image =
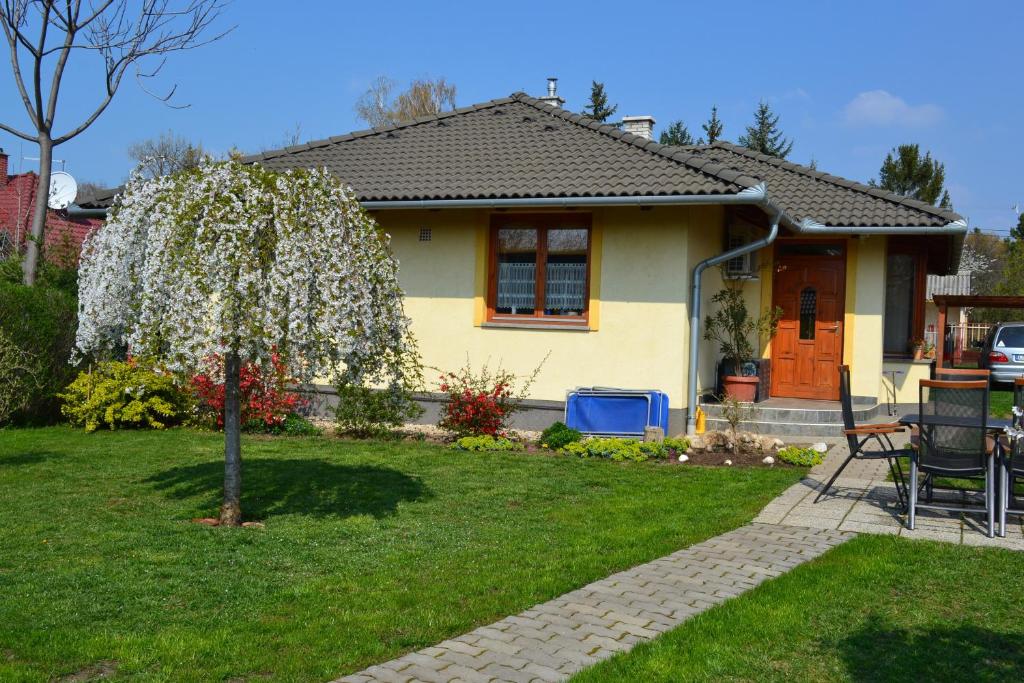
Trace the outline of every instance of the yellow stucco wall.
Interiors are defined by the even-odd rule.
[[[668,393],[672,408],[685,407],[689,283],[693,255],[688,253],[696,235],[708,245],[702,258],[721,251],[722,210],[717,207],[616,207],[593,211],[591,331],[495,328],[484,325],[490,211],[483,210],[381,211],[374,216],[392,238],[392,249],[400,264],[399,275],[406,297],[405,303],[426,366],[455,370],[469,361],[475,368],[488,361],[520,374],[528,374],[550,353],[530,393],[533,399],[563,400],[567,390],[577,386],[599,385],[660,389]],[[419,242],[420,228],[431,228],[432,241]],[[705,282],[712,293],[716,288],[710,275]]]
[[[392,248],[400,263],[400,280],[406,294],[406,305],[426,366],[454,370],[469,361],[475,368],[488,361],[520,374],[528,374],[550,353],[530,394],[533,399],[563,400],[567,390],[577,386],[597,385],[661,389],[669,394],[672,408],[686,408],[690,280],[695,264],[723,250],[724,209],[713,207],[608,208],[593,210],[590,331],[488,327],[485,322],[490,210],[380,211],[374,216],[392,238]],[[878,237],[848,239],[844,360],[853,367],[853,395],[885,399],[882,391],[882,321],[885,287],[885,239]],[[743,284],[749,310],[754,314],[771,305],[772,248],[757,254],[758,278]],[[698,390],[713,387],[718,351],[711,342],[700,342]],[[720,269],[707,269],[702,282],[702,316],[708,312],[711,297],[722,288]],[[432,240],[423,243],[418,240],[421,228],[431,228]]]

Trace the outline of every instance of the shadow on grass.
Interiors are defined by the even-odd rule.
[[[394,513],[399,503],[430,498],[430,491],[419,479],[390,468],[375,466],[342,465],[319,459],[269,459],[261,458],[243,462],[242,481],[242,508],[247,519],[262,519],[275,515],[296,514],[345,517],[359,515],[386,516]],[[221,503],[224,467],[221,461],[171,468],[144,480],[173,499],[204,497],[208,508],[215,511]]]
[[[918,627],[910,629],[895,627],[875,619],[840,641],[839,650],[851,679],[857,681],[912,680],[928,681],[951,680],[997,681],[1024,680],[1024,634],[993,631],[981,625],[952,625],[948,627]]]
[[[41,451],[26,451],[9,455],[4,455],[0,456],[0,467],[8,467],[28,465],[41,463],[53,458],[62,457],[58,452],[39,450]]]

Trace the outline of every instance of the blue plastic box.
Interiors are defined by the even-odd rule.
[[[570,427],[588,435],[642,437],[646,427],[658,426],[668,433],[669,399],[665,393],[657,390],[635,390],[601,387],[581,387],[567,393],[564,422]]]

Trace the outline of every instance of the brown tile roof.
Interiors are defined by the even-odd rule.
[[[711,145],[686,147],[693,153],[763,180],[773,201],[796,223],[806,219],[828,226],[910,226],[933,227],[940,226],[963,219],[954,212],[884,190],[825,173],[788,161],[769,156],[726,142],[717,141]]]
[[[521,94],[418,119],[406,124],[363,131],[243,158],[277,170],[293,167],[325,167],[351,185],[362,201],[383,200],[732,194],[758,184],[758,180],[680,149],[670,148],[567,111],[552,107]]]
[[[905,197],[722,142],[704,146],[668,147],[517,93],[511,96],[418,119],[409,123],[357,132],[243,158],[279,170],[295,167],[325,167],[352,186],[361,201],[733,194],[765,182],[770,197],[794,225],[806,220],[828,226],[940,226],[960,219],[960,215]]]

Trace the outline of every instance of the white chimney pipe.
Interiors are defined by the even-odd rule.
[[[557,77],[548,77],[547,82],[547,95],[537,99],[542,102],[553,107],[562,107],[566,100],[557,95]]]

